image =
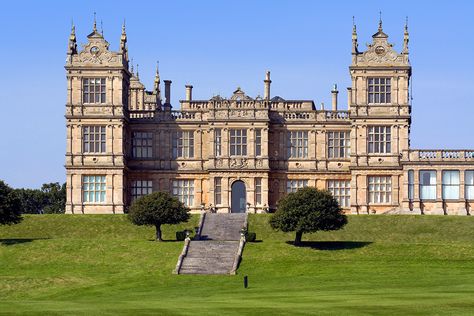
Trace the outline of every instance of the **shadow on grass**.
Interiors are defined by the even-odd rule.
[[[184,241],[180,241],[175,239],[164,239],[160,241],[158,241],[155,239],[148,239],[148,241],[150,241],[158,243],[166,243],[179,242],[184,243]]]
[[[318,250],[335,250],[354,249],[361,248],[366,246],[372,244],[372,242],[367,242],[345,241],[318,241],[320,242],[312,241],[303,241],[298,245],[294,245],[294,241],[288,241],[285,243],[298,247],[310,248]]]
[[[0,244],[3,245],[9,246],[12,245],[20,244],[32,242],[36,240],[46,240],[51,238],[7,238],[5,239],[0,239]]]

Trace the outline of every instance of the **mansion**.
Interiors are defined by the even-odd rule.
[[[270,71],[265,74],[263,97],[249,97],[239,86],[230,97],[215,96],[207,100],[193,100],[191,84],[185,87],[185,97],[176,111],[171,104],[171,80],[164,80],[164,99],[160,76],[157,69],[153,89],[148,92],[129,62],[126,31],[123,25],[118,51],[112,51],[95,24],[83,48],[78,50],[74,26],[70,35],[66,60],[67,92],[66,110],[67,140],[66,158],[67,190],[66,213],[124,213],[133,200],[154,191],[166,191],[176,196],[194,212],[204,211],[261,213],[275,210],[281,197],[304,186],[311,186],[331,191],[347,214],[469,214],[474,206],[474,150],[422,150],[410,148],[410,127],[411,123],[409,41],[408,29],[405,25],[403,49],[400,53],[394,50],[382,28],[382,21],[365,51],[359,51],[355,24],[352,33],[352,62],[348,69],[353,84],[347,88],[349,110],[338,110],[338,86],[332,88],[332,104],[328,109],[309,100],[289,100],[271,94]]]

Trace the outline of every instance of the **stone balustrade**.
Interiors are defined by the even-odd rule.
[[[345,120],[349,119],[349,111],[343,111],[339,110],[341,111],[324,111],[325,116],[324,114],[326,120]]]
[[[435,149],[437,150],[423,149],[424,150],[416,149],[404,151],[402,161],[450,161],[460,162],[465,161],[474,161],[474,150],[443,150]]]
[[[156,110],[130,110],[129,113],[129,117],[132,119],[148,120],[156,118],[155,117]]]
[[[187,121],[202,120],[202,112],[173,111],[167,112],[163,111],[145,110],[138,111],[129,111],[130,118],[136,120],[150,120],[157,119],[161,121],[176,120],[183,121]]]

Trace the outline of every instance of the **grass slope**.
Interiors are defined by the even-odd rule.
[[[293,235],[271,230],[268,224],[269,215],[250,215],[250,231],[256,231],[259,242],[247,244],[238,276],[195,276],[171,274],[182,247],[182,242],[153,242],[154,228],[132,226],[125,216],[32,215],[26,217],[23,223],[15,226],[0,227],[0,314],[63,315],[269,315],[472,315],[474,307],[474,217],[402,216],[350,216],[348,225],[341,231],[303,235],[306,245],[297,248],[286,242],[293,239]],[[194,215],[189,224],[164,227],[164,239],[173,239],[176,230],[197,226],[198,217]],[[248,275],[250,287],[245,290],[242,285],[242,275]]]

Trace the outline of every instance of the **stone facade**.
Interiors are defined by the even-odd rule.
[[[331,108],[317,107],[312,100],[287,100],[270,94],[270,71],[265,76],[263,97],[248,97],[239,86],[229,98],[215,96],[208,100],[193,100],[191,86],[186,86],[186,96],[179,111],[173,110],[170,102],[171,81],[165,80],[165,100],[161,94],[161,80],[157,69],[153,91],[147,91],[129,63],[125,27],[123,29],[118,52],[109,50],[109,44],[95,26],[82,50],[77,49],[74,26],[70,35],[66,66],[68,92],[66,107],[67,135],[66,165],[67,179],[67,213],[123,213],[134,198],[155,191],[168,191],[177,196],[194,211],[208,210],[220,212],[267,212],[275,209],[281,196],[302,186],[311,186],[332,191],[345,211],[357,214],[387,213],[434,214],[469,214],[474,197],[474,150],[424,150],[410,149],[411,108],[409,90],[411,72],[408,47],[408,31],[405,25],[403,50],[397,53],[389,42],[381,23],[366,51],[359,52],[355,24],[352,35],[352,63],[349,68],[353,86],[348,88],[348,111],[338,110],[337,87],[333,87]]]

